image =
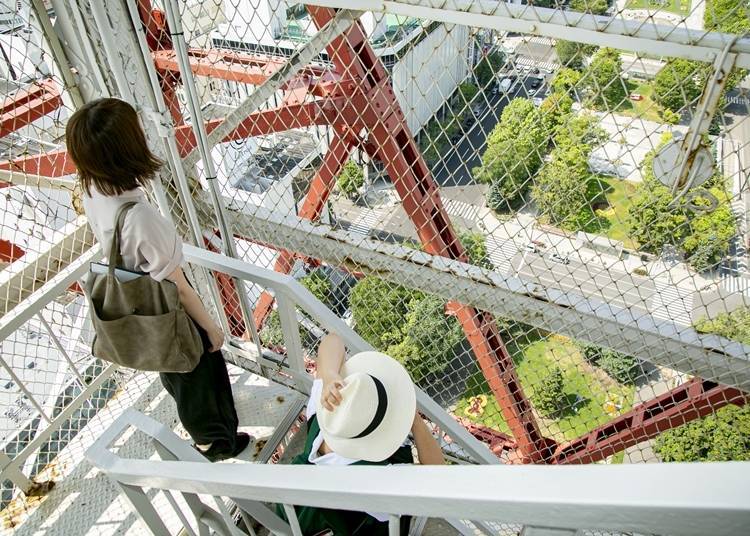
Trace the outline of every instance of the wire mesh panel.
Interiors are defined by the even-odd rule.
[[[740,340],[748,300],[743,186],[747,143],[739,134],[747,125],[746,70],[693,60],[576,42],[573,30],[570,41],[434,21],[393,13],[365,13],[355,28],[330,42],[314,61],[280,84],[270,78],[334,16],[329,10],[272,2],[233,2],[222,6],[184,5],[182,15],[191,67],[201,92],[207,130],[265,85],[275,89],[213,152],[224,202],[239,214],[266,208],[279,215],[315,221],[348,231],[351,242],[383,241],[462,260],[538,288],[560,289],[577,301],[610,306],[637,323],[646,317],[664,324],[675,335],[712,331]],[[606,454],[637,461],[655,458],[651,445],[635,446],[634,438],[654,435],[633,430],[634,409],[648,402],[661,409],[687,403],[683,395],[700,383],[679,371],[639,359],[639,354],[658,358],[660,351],[644,340],[627,353],[610,350],[606,334],[565,330],[565,335],[508,317],[494,318],[472,308],[421,291],[418,279],[395,285],[364,267],[321,265],[327,255],[293,254],[280,234],[275,244],[256,240],[253,225],[236,216],[239,251],[246,260],[296,275],[375,347],[399,358],[423,387],[478,435],[504,451],[512,451],[524,433],[530,459],[548,459],[555,447],[594,433],[611,440]],[[744,33],[744,5],[688,5],[558,5],[557,13],[578,11],[611,16],[610,21],[642,21],[641,32],[691,29],[713,39],[712,31]],[[264,343],[282,351],[280,326],[271,296],[256,294],[255,318]],[[456,4],[429,7],[526,17],[556,15],[533,7]],[[678,179],[678,149],[694,134],[707,157]],[[706,411],[744,399],[736,392],[701,383],[701,396],[712,397]],[[174,73],[181,70],[168,51],[154,53],[159,72]],[[680,411],[662,417],[661,431],[696,417]],[[707,89],[722,84],[719,102],[706,108]],[[708,111],[712,120],[703,126],[694,118]]]
[[[358,13],[276,0],[144,1],[82,3],[13,5],[1,40],[5,81],[0,164],[3,195],[2,250],[5,312],[16,306],[94,242],[76,203],[73,168],[61,142],[65,120],[83,101],[111,93],[137,104],[150,141],[167,163],[150,195],[190,243],[294,276],[370,344],[402,362],[420,387],[504,460],[561,463],[746,458],[749,450],[744,385],[750,316],[750,277],[747,271],[750,135],[748,6],[739,0],[606,1],[518,4],[487,2],[392,2],[381,12]],[[76,342],[82,370],[61,358],[58,339],[72,336],[71,318],[83,315],[79,297],[48,305],[52,316],[33,319],[2,343],[6,370],[30,375],[30,394],[20,392],[7,375],[6,434],[24,429],[28,440],[52,418],[65,397],[75,396],[102,367]],[[228,276],[195,272],[196,284],[235,338],[251,339],[256,327],[263,347],[289,359],[280,313],[272,293]],[[560,313],[554,322],[528,308],[493,315],[458,297],[501,287]],[[435,289],[440,265],[422,253],[464,262],[464,278]],[[382,245],[401,247],[379,265],[353,262],[340,253],[346,246],[371,253]],[[322,330],[298,310],[303,357],[313,357]],[[62,56],[44,25],[53,22],[71,48]],[[607,323],[609,330],[582,327],[573,309]],[[683,347],[708,352],[715,361],[701,363],[674,350]],[[44,446],[28,476],[49,461]],[[414,270],[392,274],[402,259],[413,261]],[[624,346],[612,334],[643,333]],[[107,383],[93,399],[105,401],[115,387]],[[41,333],[37,343],[22,342],[30,333]]]

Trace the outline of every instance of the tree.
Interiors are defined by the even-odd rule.
[[[561,40],[557,40],[555,47],[559,62],[563,66],[571,69],[580,70],[584,67],[584,59],[594,53],[597,47],[590,45],[586,45],[571,41]]]
[[[337,184],[339,189],[348,197],[351,198],[355,197],[364,184],[364,174],[362,168],[351,160],[349,160],[344,166],[338,178]]]
[[[485,237],[482,233],[465,230],[459,230],[459,240],[466,251],[470,264],[484,268],[491,269],[493,268],[492,262],[489,260]]]
[[[330,280],[323,271],[318,269],[313,271],[308,275],[300,279],[300,283],[316,297],[320,301],[329,308],[331,308],[333,304],[333,288]]]
[[[373,276],[366,276],[355,285],[350,294],[350,303],[356,331],[369,343],[377,349],[383,351],[393,344],[398,344],[403,338],[401,331],[405,321],[408,303],[416,296],[422,295],[421,293]]]
[[[557,147],[552,151],[550,161],[546,163],[537,177],[532,190],[532,194],[540,211],[549,218],[552,224],[572,231],[577,230],[585,226],[592,213],[588,196],[589,188],[589,181],[591,176],[588,166],[588,153],[579,145]]]
[[[620,383],[631,383],[636,379],[640,372],[640,361],[635,357],[609,349],[602,349],[599,361],[599,365],[607,374]]]
[[[504,55],[498,51],[493,51],[483,57],[477,64],[475,68],[475,75],[478,84],[481,89],[486,90],[496,80],[496,74],[502,66],[505,60]]]
[[[571,0],[570,6],[574,11],[585,12],[597,15],[603,15],[607,10],[609,6],[607,0]]]
[[[474,178],[479,182],[489,183],[494,196],[493,202],[488,198],[488,205],[512,207],[521,200],[530,186],[530,180],[540,167],[543,155],[546,151],[546,133],[542,130],[538,110],[529,99],[518,98],[514,100],[504,109],[500,120],[488,137],[486,150],[482,156],[481,165],[473,169]]]
[[[478,93],[479,91],[477,86],[469,82],[464,82],[459,85],[459,93],[461,97],[461,103],[466,104],[470,103]]]
[[[622,63],[619,53],[615,50],[610,48],[601,48],[593,57],[583,79],[583,83],[589,90],[591,102],[597,106],[604,106],[609,110],[613,110],[621,104],[626,97],[627,89],[621,77]]]
[[[704,28],[707,30],[717,30],[723,32],[735,34],[741,34],[750,31],[750,4],[745,0],[707,0],[704,15]]]
[[[685,253],[687,262],[696,270],[700,272],[716,268],[719,264],[729,253],[732,239],[736,236],[737,231],[735,219],[732,213],[725,194],[719,188],[713,188],[709,190],[720,202],[719,206],[711,212],[705,212],[693,215],[689,219],[689,229],[688,234],[682,244],[682,249]]]
[[[572,113],[572,109],[573,101],[567,93],[554,92],[542,101],[539,108],[543,131],[547,133],[550,140],[556,135],[558,128],[568,120]]]
[[[663,461],[668,462],[723,461],[750,461],[750,406],[746,405],[742,407],[730,405],[720,409],[714,414],[667,431],[657,437],[654,443],[654,449]]]
[[[704,68],[700,63],[682,59],[671,59],[657,74],[652,83],[654,98],[664,109],[676,113],[695,102],[701,96],[702,86],[700,82]]]
[[[533,404],[540,412],[547,416],[557,416],[563,409],[566,401],[566,397],[564,391],[564,381],[563,374],[559,367],[553,366],[546,377],[543,378],[535,388],[532,397]]]
[[[584,152],[587,159],[592,150],[600,145],[608,139],[607,131],[600,127],[600,120],[592,114],[587,112],[582,113],[568,116],[568,120],[556,130],[554,140],[556,147],[580,147]]]
[[[409,301],[407,308],[406,321],[402,331],[404,337],[399,343],[388,348],[387,353],[392,356],[403,364],[415,382],[421,381],[429,374],[442,372],[455,354],[455,348],[463,339],[463,331],[456,318],[445,314],[445,300],[433,295],[429,295]]]
[[[750,345],[750,307],[740,307],[730,312],[718,314],[714,319],[702,319],[695,323],[696,330],[703,333],[713,333],[745,344]]]
[[[263,345],[269,348],[278,348],[284,346],[284,337],[279,314],[277,310],[273,310],[267,317],[263,326],[258,335]]]
[[[591,114],[585,113],[570,117],[567,121],[556,128],[554,142],[556,147],[552,152],[549,159],[535,179],[532,194],[540,211],[550,219],[551,223],[564,229],[573,231],[585,229],[589,223],[595,221],[592,205],[600,190],[589,170],[588,161],[592,149],[606,139],[606,133],[598,125],[598,120]]]
[[[590,363],[603,369],[607,374],[620,383],[630,383],[635,380],[640,372],[640,361],[635,357],[606,348],[591,344],[585,343],[579,343],[579,347],[585,359]]]
[[[556,93],[563,93],[572,96],[576,96],[577,91],[581,86],[579,85],[583,76],[583,74],[579,71],[571,68],[563,67],[554,76],[551,82],[552,91]]]
[[[642,167],[642,180],[637,189],[626,219],[629,236],[640,244],[640,249],[658,255],[667,244],[672,245],[679,249],[686,257],[687,262],[696,270],[703,271],[714,267],[729,253],[730,243],[737,231],[735,222],[727,202],[727,195],[720,177],[716,177],[704,185],[719,201],[719,206],[712,212],[693,212],[682,203],[671,207],[673,197],[669,189],[656,180],[653,173],[653,159],[656,151],[671,139],[671,134],[663,137],[657,150],[646,155]]]

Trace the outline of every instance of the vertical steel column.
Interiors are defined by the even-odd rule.
[[[179,7],[176,0],[166,0],[165,6],[168,23],[180,66],[180,70],[192,119],[192,123],[203,164],[205,178],[208,184],[212,204],[218,227],[221,235],[224,254],[231,257],[238,258],[233,234],[227,219],[226,208],[223,203],[219,189],[215,166],[213,160],[193,74],[190,67],[186,41],[184,35],[179,12]],[[252,321],[252,308],[248,302],[246,293],[243,291],[241,282],[235,280],[235,286],[238,295],[242,317],[246,329]],[[254,331],[254,324],[249,329]]]

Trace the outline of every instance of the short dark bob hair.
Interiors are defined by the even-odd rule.
[[[136,112],[130,104],[116,98],[102,98],[86,104],[76,111],[66,125],[66,142],[68,154],[76,165],[81,184],[86,193],[90,195],[92,185],[102,194],[108,196],[118,195],[143,185],[152,179],[163,163],[150,151]]]

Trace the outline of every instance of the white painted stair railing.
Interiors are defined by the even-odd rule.
[[[743,535],[750,526],[750,462],[715,463],[565,466],[499,466],[496,458],[422,391],[418,395],[419,408],[470,457],[482,465],[361,467],[331,467],[248,464],[210,464],[165,426],[135,411],[126,411],[88,451],[86,457],[114,481],[148,528],[158,536],[170,534],[163,517],[168,514],[157,510],[145,490],[164,490],[187,534],[244,534],[235,525],[223,498],[231,499],[245,519],[249,516],[274,534],[301,535],[292,507],[299,505],[389,513],[390,535],[398,534],[399,516],[444,518],[468,535],[470,526],[483,533],[496,534],[496,523],[517,525],[524,536],[569,535],[591,530],[679,535]],[[288,354],[289,372],[303,392],[310,381],[305,376],[296,309],[301,309],[323,328],[339,333],[353,352],[369,349],[369,345],[293,278],[191,247],[185,247],[189,262],[251,282],[275,292]],[[110,450],[114,442],[133,427],[151,437],[162,460],[124,459]],[[292,523],[283,522],[265,503],[282,503]],[[172,493],[181,494],[187,508],[179,506]]]

